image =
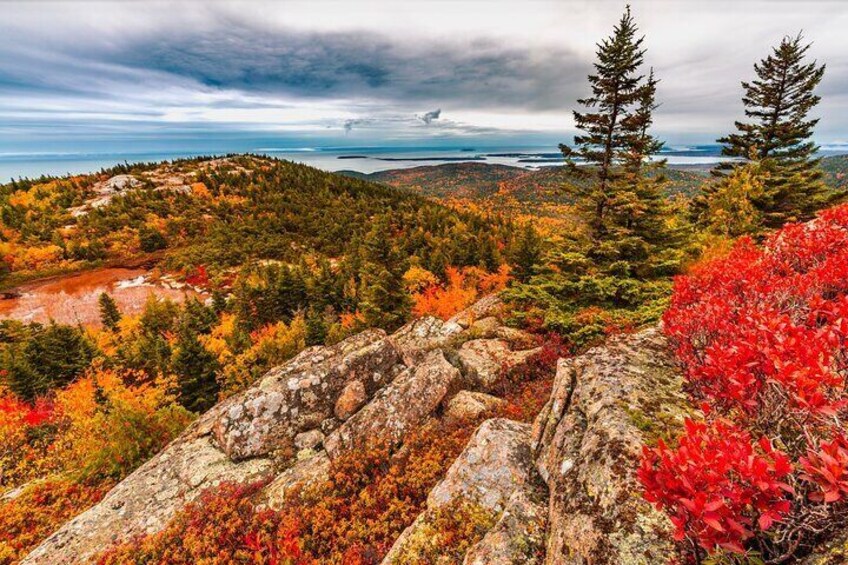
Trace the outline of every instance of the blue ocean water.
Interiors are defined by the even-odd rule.
[[[476,162],[532,168],[562,164],[562,159],[556,146],[492,146],[422,147],[275,147],[263,143],[254,147],[238,144],[231,149],[204,151],[184,151],[173,149],[140,152],[126,151],[102,152],[0,152],[0,184],[14,178],[36,178],[43,175],[54,176],[92,172],[124,163],[155,162],[207,155],[223,155],[231,152],[263,154],[306,164],[328,171],[351,170],[367,173],[378,171],[454,162]],[[673,166],[707,166],[719,161],[720,149],[717,145],[698,145],[681,147],[670,147],[661,154]],[[823,150],[824,154],[847,153],[846,148]]]

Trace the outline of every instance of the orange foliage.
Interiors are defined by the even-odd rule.
[[[164,379],[145,383],[141,374],[115,371],[95,365],[86,375],[53,395],[52,401],[40,400],[31,406],[0,390],[0,490],[4,491],[31,481],[21,494],[0,502],[0,563],[14,562],[63,523],[99,500],[114,484],[162,448],[188,424],[192,416],[179,405],[171,392],[172,384]]]
[[[114,484],[110,481],[91,485],[64,479],[49,479],[32,484],[15,497],[0,503],[0,563],[13,563],[22,558],[60,525],[77,515],[80,511],[98,502]]]
[[[447,284],[431,283],[413,296],[413,314],[419,316],[432,315],[443,319],[447,319],[471,305],[481,296],[504,290],[510,279],[510,270],[507,265],[503,265],[494,273],[489,273],[480,268],[468,267],[461,269],[449,266],[446,270]]]
[[[258,511],[252,501],[261,485],[246,487],[227,485],[209,491],[182,512],[164,532],[117,546],[99,558],[100,565],[120,565],[156,563],[182,564],[250,562],[254,563],[352,565],[378,564],[397,537],[423,509],[427,495],[464,447],[475,427],[475,421],[448,428],[433,424],[423,429],[408,440],[403,450],[393,455],[383,446],[375,446],[361,452],[340,457],[334,461],[327,481],[292,494],[279,512]],[[456,529],[444,535],[445,544],[462,544],[473,529],[469,524],[447,520]]]

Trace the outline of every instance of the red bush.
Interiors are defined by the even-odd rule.
[[[645,488],[645,498],[660,508],[666,509],[675,528],[675,540],[687,538],[709,551],[719,547],[740,553],[745,551],[743,543],[759,531],[766,531],[788,511],[790,504],[785,495],[793,490],[784,480],[792,468],[786,455],[774,450],[770,442],[764,438],[754,446],[747,432],[724,420],[717,420],[709,425],[689,420],[686,424],[686,431],[676,449],[669,449],[661,439],[657,448],[646,448],[638,474]]]
[[[689,425],[674,450],[664,445],[644,453],[639,473],[647,500],[670,513],[679,538],[686,537],[708,552],[721,548],[736,552],[757,551],[766,561],[807,552],[814,540],[848,523],[848,509],[840,505],[848,493],[848,447],[841,425],[848,413],[848,205],[826,211],[810,223],[785,226],[759,248],[749,239],[740,240],[726,257],[707,262],[676,280],[671,305],[664,317],[666,333],[684,369],[691,397],[706,406],[707,423]],[[770,536],[760,535],[763,530],[775,530]]]

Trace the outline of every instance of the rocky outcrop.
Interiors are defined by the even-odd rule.
[[[401,535],[383,561],[382,565],[416,563],[414,550],[420,543],[419,537],[432,534],[432,524],[439,509],[459,501],[468,501],[501,518],[495,527],[476,550],[478,555],[517,553],[520,546],[522,556],[535,554],[543,538],[538,534],[544,531],[545,506],[539,503],[543,491],[533,461],[530,443],[531,426],[504,419],[492,419],[483,423],[441,481],[429,494],[425,511]],[[525,560],[513,561],[491,561],[488,563],[530,563]],[[525,537],[522,532],[531,530],[535,535]],[[510,502],[515,502],[510,508],[511,515],[505,514]]]
[[[281,367],[275,368],[249,389],[213,407],[165,449],[115,487],[102,502],[65,524],[23,561],[28,564],[82,564],[117,541],[162,530],[176,513],[204,490],[224,482],[267,481],[256,501],[278,509],[293,490],[329,480],[333,459],[380,442],[399,447],[410,434],[434,417],[463,423],[500,409],[504,401],[488,394],[498,384],[504,369],[528,362],[537,353],[532,336],[503,326],[500,301],[489,297],[446,322],[431,318],[417,319],[390,336],[379,330],[366,331],[331,347],[308,349]],[[615,339],[576,358],[560,361],[550,398],[532,426],[498,418],[485,421],[427,499],[426,508],[395,542],[384,563],[419,563],[415,552],[438,534],[438,521],[458,503],[470,505],[485,518],[484,534],[464,555],[463,565],[546,563],[550,565],[626,565],[664,563],[671,555],[668,520],[640,499],[634,471],[642,445],[656,436],[668,434],[681,422],[687,406],[662,333],[655,328]],[[809,565],[836,563],[810,560]]]
[[[408,368],[383,390],[366,406],[329,436],[324,443],[327,452],[333,460],[352,450],[362,449],[371,442],[399,445],[408,433],[423,424],[441,402],[453,383],[459,380],[459,371],[447,362],[442,352],[437,350],[430,353],[418,366]]]
[[[463,343],[458,352],[458,359],[465,373],[469,388],[491,391],[495,389],[506,372],[521,366],[538,354],[539,348],[519,351],[513,351],[508,342],[500,339],[476,339]]]
[[[219,404],[202,416],[165,449],[117,485],[101,502],[70,521],[48,538],[25,559],[23,563],[52,565],[83,562],[115,541],[162,530],[177,512],[207,488],[226,482],[245,483],[276,478],[269,489],[272,501],[278,501],[289,488],[304,481],[317,480],[328,471],[327,454],[307,453],[324,441],[322,428],[335,429],[341,423],[332,416],[337,398],[349,382],[360,381],[368,393],[373,394],[403,370],[399,352],[383,331],[373,330],[349,338],[332,347],[308,349],[284,365],[271,371],[253,387]],[[303,451],[301,461],[292,461],[296,436]],[[315,458],[305,463],[307,454]]]
[[[492,413],[504,407],[507,403],[502,399],[488,394],[463,390],[458,393],[448,401],[445,409],[444,416],[447,420],[455,422],[468,421],[474,420],[487,413]]]
[[[464,323],[425,318],[411,322],[389,337],[380,330],[369,330],[329,347],[311,347],[283,365],[272,370],[249,389],[213,407],[165,449],[115,487],[103,501],[62,526],[23,561],[29,564],[60,564],[83,563],[116,541],[162,530],[180,509],[206,489],[224,482],[268,481],[259,496],[259,502],[277,508],[293,489],[328,479],[332,458],[375,442],[398,444],[425,421],[442,413],[444,401],[464,386],[460,370],[446,359],[456,359],[455,350],[475,334],[468,329],[474,320],[485,318],[499,308],[499,300],[488,298],[456,318]]]
[[[639,490],[634,471],[644,441],[660,427],[680,423],[685,409],[680,377],[674,369],[666,342],[657,327],[632,335],[617,338],[578,357],[560,361],[551,398],[535,421],[533,445],[538,470],[549,488],[549,522],[546,563],[552,565],[578,565],[595,564],[624,565],[665,563],[672,554],[667,519],[655,511],[636,494]]]
[[[320,427],[325,434],[339,426],[334,414],[338,399],[355,381],[359,393],[366,399],[392,380],[403,368],[400,352],[381,330],[369,330],[327,348],[313,348],[303,352],[287,364],[268,373],[259,383],[231,402],[214,424],[214,437],[221,448],[231,459],[237,460],[266,455],[274,450],[287,447],[299,433]],[[355,408],[353,400],[344,408]],[[359,398],[360,405],[365,401]]]
[[[407,324],[392,335],[392,340],[402,353],[406,365],[413,365],[424,357],[429,351],[446,346],[454,337],[463,332],[463,328],[455,322],[446,322],[431,316],[425,316]]]

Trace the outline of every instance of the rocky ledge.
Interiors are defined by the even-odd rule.
[[[422,317],[391,335],[372,329],[330,347],[311,348],[271,372],[246,391],[215,406],[161,452],[115,487],[100,503],[65,524],[23,560],[28,564],[83,564],[115,542],[162,530],[176,513],[200,493],[223,482],[266,482],[261,498],[271,507],[279,506],[293,487],[325,479],[333,459],[375,441],[401,446],[407,436],[432,418],[461,420],[497,409],[504,402],[490,395],[498,370],[528,362],[537,353],[532,336],[503,325],[500,301],[490,296],[448,321]],[[486,514],[492,527],[464,556],[464,565],[501,564],[643,564],[663,562],[670,554],[666,520],[639,499],[633,473],[639,450],[663,426],[676,426],[682,418],[684,404],[679,381],[660,331],[651,329],[611,341],[577,358],[560,361],[551,398],[532,426],[500,418],[485,420],[439,484],[430,492],[425,509],[397,540],[383,563],[416,563],[416,549],[432,532],[432,517],[458,501],[469,502]]]

